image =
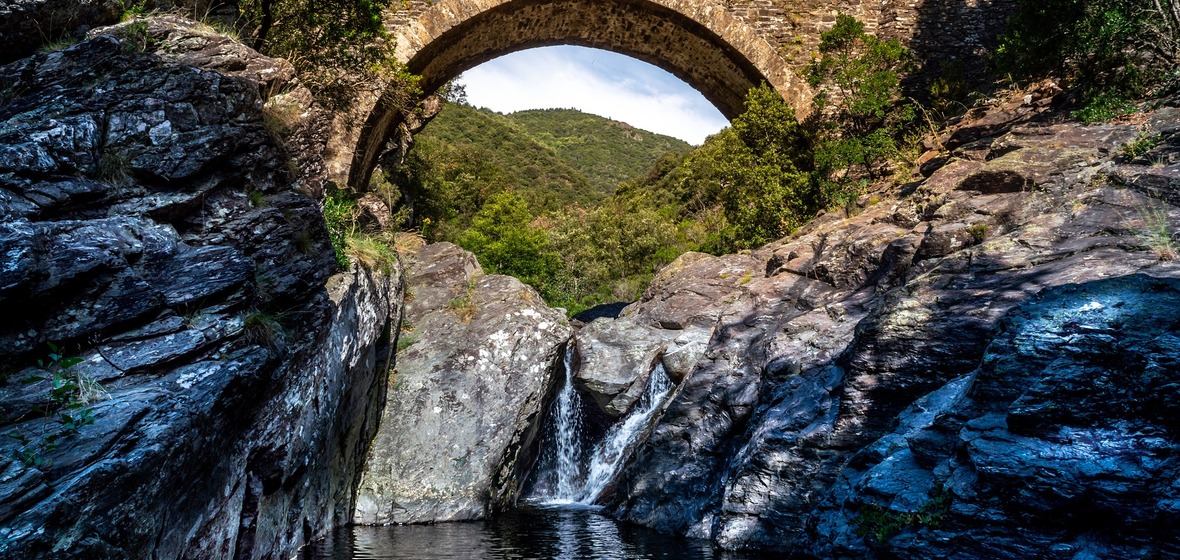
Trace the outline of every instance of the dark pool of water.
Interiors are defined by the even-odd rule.
[[[305,548],[300,560],[629,560],[652,559],[683,560],[755,560],[769,557],[715,553],[707,541],[680,538],[638,527],[618,523],[593,509],[581,508],[530,507],[500,515],[487,521],[386,527],[352,527],[341,529],[327,539]]]

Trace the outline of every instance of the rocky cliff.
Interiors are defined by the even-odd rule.
[[[409,256],[405,326],[398,343],[397,370],[391,374],[382,422],[363,473],[354,521],[364,524],[413,523],[478,519],[516,502],[519,482],[530,467],[540,425],[543,399],[555,384],[554,374],[571,334],[564,315],[546,306],[534,289],[509,276],[484,275],[473,254],[446,242],[427,246]]]
[[[300,544],[349,519],[360,466],[376,427],[401,297],[399,274],[355,268],[338,273],[316,196],[320,193],[325,121],[287,63],[268,59],[197,24],[160,17],[98,30],[79,44],[0,66],[0,358],[0,408],[5,436],[0,451],[0,558],[289,558]]]
[[[662,273],[645,296],[616,319],[644,332],[642,340],[672,340],[693,328],[707,328],[711,336],[648,439],[623,471],[606,505],[620,519],[714,541],[726,549],[767,548],[820,557],[960,557],[980,558],[1169,556],[1177,554],[1177,450],[1172,403],[1178,375],[1175,296],[1180,274],[1174,251],[1180,215],[1175,205],[1180,187],[1180,109],[1167,105],[1123,123],[1083,126],[1051,111],[1053,89],[992,103],[935,139],[913,182],[861,200],[856,209],[824,215],[796,235],[748,254],[717,257],[686,255]],[[1157,139],[1144,154],[1123,147],[1144,138]]]

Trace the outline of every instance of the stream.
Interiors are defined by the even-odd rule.
[[[564,357],[564,382],[550,409],[539,458],[520,508],[477,522],[342,528],[326,539],[303,548],[301,560],[447,560],[523,560],[572,559],[603,560],[660,559],[691,560],[765,558],[713,551],[708,541],[683,538],[617,522],[601,513],[595,504],[636,445],[641,442],[674,387],[661,364],[650,373],[643,394],[629,413],[596,436],[588,436],[583,415],[587,405],[575,387],[571,348]]]

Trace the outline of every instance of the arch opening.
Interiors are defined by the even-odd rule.
[[[467,104],[506,115],[523,111],[571,109],[623,123],[638,130],[676,138],[694,146],[700,146],[706,138],[729,126],[730,121],[696,89],[664,70],[633,58],[609,51],[574,46],[562,45],[513,52],[465,71],[453,82],[462,87]]]
[[[696,89],[730,119],[741,113],[746,92],[765,80],[804,116],[810,102],[810,91],[769,43],[720,5],[707,0],[441,0],[417,16],[394,26],[398,55],[410,71],[421,76],[423,92],[432,92],[470,68],[508,53],[541,46],[572,45],[602,49],[626,55],[664,69]],[[387,141],[401,122],[396,111],[377,101],[357,136],[347,174],[350,185],[365,185]]]

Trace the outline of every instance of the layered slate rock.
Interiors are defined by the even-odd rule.
[[[982,558],[1079,557],[1104,558],[1169,557],[1180,554],[1180,519],[1175,482],[1180,479],[1180,406],[1180,385],[1176,378],[1179,362],[1180,280],[1135,275],[1047,289],[1005,315],[977,370],[920,400],[904,414],[898,427],[854,456],[810,524],[805,546],[819,557],[897,555],[912,558],[945,558],[957,555]]]
[[[1045,288],[1142,273],[1159,278],[1180,278],[1180,270],[1148,233],[1150,225],[1174,232],[1180,222],[1167,181],[1151,179],[1152,189],[1142,187],[1143,166],[1116,157],[1122,146],[1143,134],[1162,133],[1161,155],[1170,153],[1178,110],[1168,106],[1147,117],[1145,128],[1128,124],[1089,126],[1053,121],[1038,93],[1021,100],[999,103],[938,139],[949,151],[927,155],[922,178],[901,190],[862,200],[855,215],[826,213],[794,236],[744,256],[701,258],[659,278],[629,313],[656,328],[676,327],[705,308],[718,321],[707,349],[678,389],[652,433],[620,475],[614,493],[603,500],[617,517],[668,531],[711,539],[722,547],[773,549],[826,556],[923,557],[920,547],[932,542],[892,528],[876,543],[878,528],[932,517],[924,508],[941,508],[947,497],[932,485],[947,475],[914,450],[924,472],[906,467],[912,460],[896,453],[902,437],[880,449],[871,447],[885,435],[923,426],[931,419],[921,411],[953,401],[954,381],[978,368],[1001,317]],[[1025,531],[1015,513],[986,526],[989,536],[1005,532],[1012,550],[1037,556],[1061,549],[1122,556],[1133,539],[1085,548],[1073,537],[1093,528],[1062,510],[1060,531]],[[1146,489],[1112,479],[1107,486],[1079,486],[1101,501],[1133,505]],[[1075,466],[1115,475],[1104,466],[1120,463],[1123,451],[1099,446]],[[838,495],[841,483],[888,457],[901,465]],[[745,278],[730,292],[704,299],[698,292],[718,285],[725,258],[735,267],[723,274]],[[1117,407],[1124,397],[1077,385],[1089,407]],[[1012,466],[1006,488],[1038,484],[1028,465]],[[1152,486],[1161,492],[1150,526],[1163,519],[1174,489]],[[1042,497],[1014,495],[1001,508],[1040,508]],[[1122,433],[1122,418],[1097,415],[1093,429]],[[1144,315],[1120,328],[1143,330],[1126,340],[1140,340],[1155,329]],[[961,549],[965,558],[993,557],[983,544]],[[882,488],[921,487],[919,494],[884,495]],[[906,412],[917,400],[944,386],[928,405]],[[839,528],[830,504],[850,506]],[[950,556],[960,548],[935,546],[929,557]],[[1150,448],[1162,459],[1169,444],[1152,440]],[[978,533],[953,542],[989,542]],[[1162,378],[1174,383],[1175,370],[1163,369]],[[1151,171],[1166,176],[1167,165]],[[997,483],[987,491],[1005,492]],[[829,548],[820,541],[838,538]]]
[[[409,297],[397,357],[397,370],[392,373],[383,418],[359,487],[354,522],[367,524],[475,520],[516,500],[518,482],[531,462],[528,454],[538,433],[543,399],[556,383],[555,372],[571,333],[564,315],[546,306],[534,290],[512,277],[483,274],[473,255],[447,242],[428,245],[414,256],[408,272]]]
[[[5,434],[0,451],[0,556],[11,558],[290,558],[299,546],[351,518],[353,489],[384,398],[391,320],[397,320],[400,281],[396,271],[337,270],[316,193],[321,187],[324,118],[285,62],[269,59],[204,27],[174,18],[157,18],[101,29],[78,45],[0,66],[0,253],[0,428]],[[51,386],[50,343],[82,361],[65,372],[86,387],[55,400]],[[263,115],[280,102],[292,107],[282,133],[267,128]],[[61,412],[94,422],[67,422]]]
[[[9,0],[0,5],[0,44],[5,45],[4,53],[0,53],[0,65],[33,54],[43,43],[80,37],[95,26],[108,25],[117,22],[123,10],[123,4],[117,0]]]

